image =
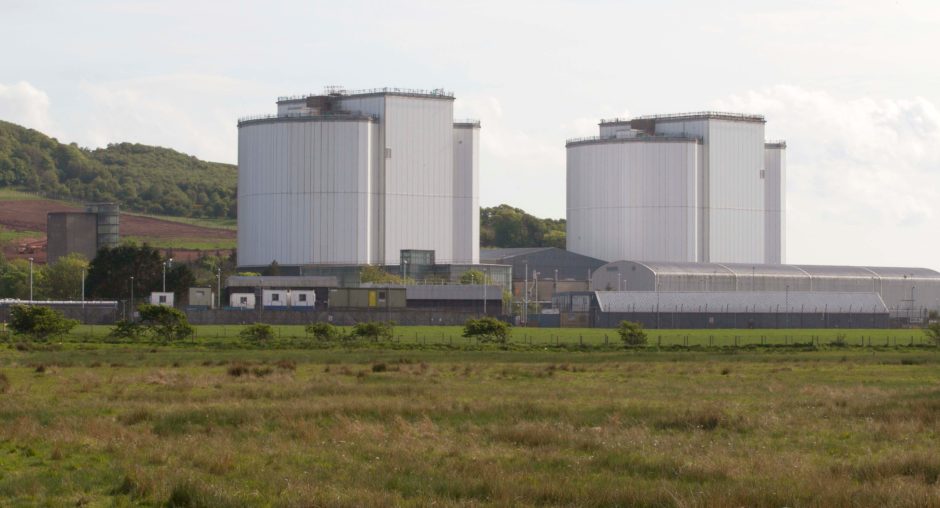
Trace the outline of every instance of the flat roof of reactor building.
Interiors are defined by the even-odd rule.
[[[454,120],[453,125],[456,128],[480,128],[481,124],[480,120],[470,119],[461,119],[457,120]]]
[[[329,88],[323,92],[278,97],[277,104],[303,101],[310,97],[319,96],[350,97],[356,97],[388,95],[447,100],[455,100],[454,93],[443,89],[434,89],[430,90],[401,88],[386,87],[379,88],[356,90],[347,90],[340,88]]]
[[[244,117],[238,119],[238,127],[248,124],[275,123],[290,122],[371,122],[376,121],[376,116],[355,112],[342,112],[338,113],[300,114],[290,114],[284,115],[270,114],[256,115]]]
[[[708,119],[725,120],[745,122],[751,122],[766,123],[765,118],[761,115],[711,111],[698,112],[671,114],[648,115],[635,117],[631,119],[623,118],[600,119],[599,125],[624,124],[628,124],[634,120],[653,120],[659,122],[683,121]]]
[[[644,135],[642,136],[621,138],[608,136],[597,136],[574,138],[566,140],[566,147],[595,144],[641,143],[686,143],[701,144],[702,140],[696,137],[664,135]]]

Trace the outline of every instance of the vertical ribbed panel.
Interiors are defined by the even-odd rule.
[[[319,263],[356,264],[370,262],[368,228],[370,220],[369,194],[374,126],[368,121],[280,121],[243,124],[239,129],[238,242],[238,264],[242,266],[263,266],[275,261],[284,265]]]
[[[697,213],[699,145],[693,141],[663,142],[612,141],[603,143],[573,144],[567,149],[567,247],[570,251],[608,261],[621,259],[697,261]]]
[[[765,250],[765,263],[776,264],[785,263],[786,235],[786,223],[785,219],[786,211],[785,179],[786,171],[786,148],[782,145],[772,145],[765,148]]]
[[[480,128],[473,126],[460,126],[454,128],[454,181],[453,194],[454,198],[453,249],[455,263],[479,263],[479,140]]]

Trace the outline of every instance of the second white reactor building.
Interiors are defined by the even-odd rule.
[[[602,120],[598,137],[568,140],[567,146],[567,250],[607,261],[630,260],[672,262],[755,263],[778,264],[785,262],[785,142],[765,142],[763,116],[706,112],[689,114],[646,116],[628,120]]]
[[[437,262],[474,264],[479,262],[479,121],[454,122],[452,95],[442,90],[424,91],[387,88],[354,92],[329,88],[326,93],[278,98],[276,115],[240,119],[238,126],[238,266],[243,267],[265,267],[275,261],[282,266],[325,265],[399,265],[401,250],[434,250]]]

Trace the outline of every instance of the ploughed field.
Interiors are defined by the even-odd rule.
[[[233,339],[204,339],[181,345],[106,343],[88,331],[88,340],[73,337],[56,347],[0,343],[0,504],[14,506],[428,506],[935,506],[940,504],[940,352],[923,346],[711,348],[621,350],[613,346],[573,351],[558,347],[470,348],[417,344],[412,347],[359,343],[299,347],[302,339],[279,338],[293,349],[241,344]]]

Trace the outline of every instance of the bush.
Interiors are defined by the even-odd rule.
[[[321,322],[308,324],[305,328],[305,331],[319,341],[327,341],[334,340],[341,337],[341,332],[337,327],[329,323]]]
[[[115,326],[109,334],[109,337],[121,339],[138,339],[147,331],[140,324],[132,321],[124,320],[120,320],[115,323]]]
[[[0,394],[5,393],[10,389],[10,383],[9,379],[5,373],[0,372]]]
[[[75,320],[67,319],[59,312],[48,307],[40,306],[14,305],[11,310],[10,323],[9,327],[14,333],[27,336],[42,341],[67,334],[79,322]]]
[[[257,343],[262,342],[267,342],[273,340],[275,335],[273,327],[271,325],[260,323],[256,323],[246,327],[239,333],[240,337],[248,341]]]
[[[377,341],[380,339],[386,339],[390,340],[393,336],[393,323],[389,322],[369,322],[357,323],[352,330],[352,335],[356,337],[373,339],[373,341]]]
[[[935,345],[940,346],[940,322],[933,322],[928,324],[926,328],[924,328],[924,332],[927,336],[928,340]]]
[[[138,307],[140,318],[139,324],[150,333],[155,339],[180,341],[192,335],[194,330],[183,312],[172,307],[145,304]]]
[[[467,320],[464,326],[463,337],[470,338],[476,338],[483,342],[493,342],[501,344],[506,344],[511,333],[511,329],[509,324],[491,317],[484,317],[479,319],[471,319]]]
[[[834,339],[830,343],[830,347],[847,347],[848,345],[847,341],[847,337],[845,333],[837,333]]]
[[[643,346],[647,344],[647,335],[640,323],[628,321],[621,321],[617,330],[625,346],[630,347]]]

